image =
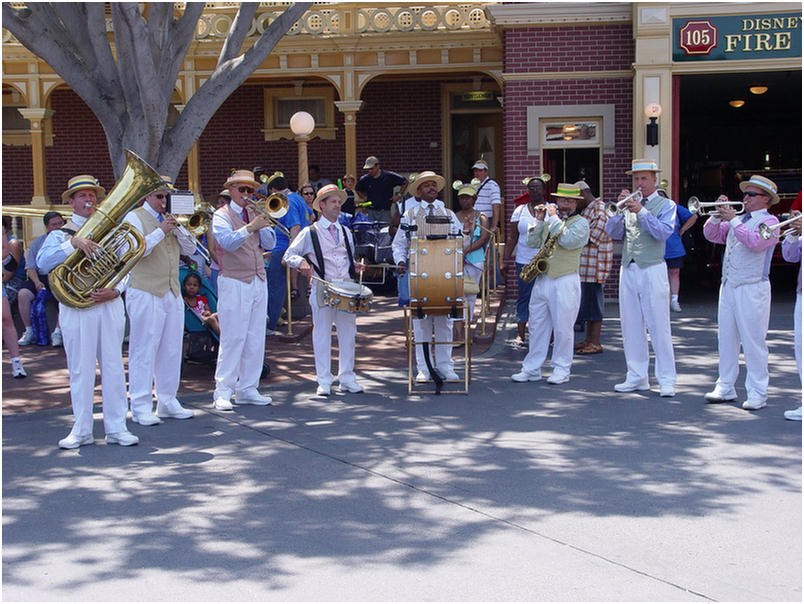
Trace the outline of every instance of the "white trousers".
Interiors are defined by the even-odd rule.
[[[794,339],[795,355],[800,381],[802,377],[802,321],[801,292],[797,293],[794,314]]]
[[[351,384],[356,382],[356,377],[354,372],[356,325],[356,314],[350,313],[327,306],[322,308],[317,304],[315,287],[310,297],[313,325],[312,336],[316,370],[316,378],[319,385],[323,387],[330,387],[333,381],[333,376],[331,369],[332,324],[336,327],[338,346],[338,380],[340,384]]]
[[[184,305],[182,299],[169,291],[164,296],[159,297],[139,289],[128,289],[126,295],[126,308],[130,323],[129,348],[129,398],[132,413],[139,416],[153,412],[152,392],[155,386],[157,399],[163,406],[176,398],[180,380],[184,318]]]
[[[649,362],[648,333],[655,357],[655,376],[660,386],[674,386],[676,381],[676,373],[670,323],[669,298],[669,283],[666,265],[664,262],[641,269],[634,261],[620,269],[619,294],[620,316],[624,351],[627,368],[626,382],[640,382],[648,378]]]
[[[81,436],[93,434],[93,404],[96,369],[96,361],[100,365],[104,429],[106,434],[126,431],[126,418],[127,404],[125,375],[122,354],[122,348],[125,326],[125,315],[123,300],[119,298],[85,309],[76,309],[59,303],[60,321],[70,380],[70,394],[75,423],[72,429],[72,435]]]
[[[722,390],[728,391],[733,389],[739,373],[739,352],[742,345],[746,368],[745,389],[750,400],[766,400],[769,380],[768,365],[768,349],[766,341],[770,314],[771,290],[769,280],[735,287],[727,282],[721,285],[719,297],[718,316],[718,332],[719,376],[716,385]]]
[[[256,277],[248,284],[236,279],[218,276],[218,302],[217,311],[220,329],[220,340],[215,377],[216,387],[214,398],[230,399],[233,393],[253,395],[257,390],[265,356],[265,348],[267,309],[267,291],[266,282]]]
[[[539,375],[547,356],[551,331],[554,335],[552,358],[553,374],[559,376],[569,376],[572,363],[574,343],[574,325],[580,305],[581,291],[578,272],[553,279],[545,275],[537,278],[532,289],[529,306],[529,350],[522,364],[522,371]]]
[[[483,268],[479,268],[469,263],[464,263],[464,271],[465,275],[472,277],[479,286],[481,284],[481,280],[483,273]],[[477,294],[473,294],[464,296],[467,302],[468,310],[468,319],[471,323],[473,319],[475,303],[476,305]]]
[[[452,319],[447,315],[428,315],[421,319],[413,319],[413,325],[417,370],[429,376],[421,342],[430,342],[434,333],[436,342],[451,342],[453,338],[452,327]],[[441,373],[449,373],[454,371],[454,362],[451,357],[452,348],[451,344],[436,344],[435,349],[435,366]]]

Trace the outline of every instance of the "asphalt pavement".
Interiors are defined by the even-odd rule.
[[[654,379],[651,392],[619,394],[612,390],[625,371],[615,305],[607,305],[602,354],[576,357],[569,384],[511,383],[525,353],[504,345],[515,332],[510,304],[504,308],[493,343],[473,358],[469,394],[407,394],[407,368],[400,361],[399,339],[374,341],[376,361],[358,363],[358,377],[366,393],[317,397],[310,379],[277,379],[264,388],[277,403],[270,407],[238,407],[232,412],[213,411],[209,389],[183,391],[182,404],[195,410],[195,418],[151,427],[129,426],[142,440],[137,447],[103,445],[100,407],[96,407],[96,445],[62,451],[55,444],[71,429],[71,412],[64,404],[3,415],[3,600],[8,601],[502,601],[802,601],[801,424],[783,420],[783,411],[801,404],[801,388],[792,351],[792,297],[775,296],[769,338],[772,368],[768,407],[751,413],[736,403],[705,405],[703,397],[717,377],[716,303],[708,293],[671,318],[679,378],[675,398],[659,398]],[[52,374],[41,373],[37,380],[59,386]],[[301,342],[299,356],[312,356]]]

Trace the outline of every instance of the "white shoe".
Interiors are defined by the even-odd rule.
[[[562,384],[568,382],[570,378],[570,374],[560,374],[554,373],[545,380],[549,383],[555,385]]]
[[[216,398],[213,403],[213,408],[217,410],[224,411],[229,411],[233,410],[233,406],[230,400],[225,398]]]
[[[17,359],[18,360],[12,360],[12,374],[13,378],[21,379],[27,377],[27,373],[23,367],[21,360]]]
[[[673,312],[682,312],[682,309],[677,301],[671,301],[670,304],[670,310]]]
[[[60,328],[56,328],[51,335],[51,343],[53,347],[59,347],[63,346],[63,339],[62,334]]]
[[[704,397],[707,402],[712,403],[719,403],[733,401],[737,399],[737,395],[735,390],[725,391],[716,386],[714,390],[706,393]]]
[[[415,381],[418,383],[425,383],[431,381],[431,379],[428,374],[422,371],[419,371],[415,377]]]
[[[60,440],[58,444],[59,448],[66,449],[75,449],[81,446],[94,444],[94,439],[92,434],[78,436],[71,433],[68,436]]]
[[[159,418],[188,419],[194,417],[194,411],[184,408],[175,398],[165,404],[157,403],[156,414]]]
[[[131,446],[139,443],[139,438],[128,431],[124,431],[120,432],[106,434],[105,440],[107,444],[117,444],[121,446]]]
[[[235,396],[235,404],[240,405],[247,405],[264,406],[271,405],[273,399],[269,396],[264,396],[255,390],[253,393],[240,393]]]
[[[330,396],[331,392],[331,388],[330,386],[326,386],[318,385],[316,391],[316,396]]]
[[[364,391],[363,387],[355,382],[350,383],[339,383],[339,392],[344,393],[361,393]]]
[[[536,374],[524,371],[520,372],[512,375],[511,378],[513,381],[522,383],[527,382],[535,382],[539,381],[543,378],[540,374]]]
[[[444,380],[449,381],[456,381],[461,380],[457,374],[454,370],[445,371],[437,370]]]
[[[647,378],[637,382],[633,382],[626,380],[625,382],[619,383],[614,386],[614,390],[618,392],[623,392],[644,391],[649,390],[649,383]]]
[[[793,421],[802,421],[802,407],[800,406],[799,408],[792,410],[788,410],[784,412],[785,419]]]
[[[27,327],[24,332],[23,335],[19,338],[18,343],[20,345],[30,345],[33,341],[34,337],[34,333],[32,327]]]
[[[673,385],[660,385],[660,397],[675,397],[675,390]]]
[[[766,406],[766,401],[764,400],[752,399],[750,398],[742,403],[742,408],[748,410],[757,410],[762,408]]]
[[[132,420],[133,422],[143,426],[149,426],[161,424],[162,422],[158,416],[151,413],[147,413],[138,415],[132,412]]]

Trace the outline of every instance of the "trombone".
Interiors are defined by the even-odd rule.
[[[197,238],[207,232],[210,226],[211,219],[209,214],[203,211],[198,211],[191,215],[186,215],[172,216],[178,223],[178,228],[186,237],[190,237],[195,241],[196,247],[196,252],[204,261],[207,265],[211,264],[211,257],[209,251]]]
[[[623,212],[626,203],[633,199],[639,202],[644,198],[640,186],[637,190],[618,202],[610,202],[605,205],[605,211],[608,217],[612,217]]]
[[[257,213],[263,216],[270,222],[273,227],[281,230],[290,239],[290,230],[278,221],[285,215],[289,209],[289,200],[283,193],[274,193],[267,197],[255,192],[252,198],[248,201],[248,205]]]
[[[801,220],[801,214],[791,215],[791,218],[773,225],[768,225],[762,222],[758,227],[758,231],[761,237],[766,240],[776,236],[776,231],[798,220]],[[780,238],[800,233],[800,228],[792,227],[780,232]]]
[[[717,210],[717,206],[727,205],[728,206],[735,206],[736,213],[740,214],[744,212],[744,205],[741,201],[709,202],[702,202],[695,196],[691,196],[688,201],[688,209],[691,213],[706,216],[710,216]]]

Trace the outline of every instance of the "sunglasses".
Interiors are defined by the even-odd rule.
[[[154,197],[160,200],[168,198],[170,196],[167,194],[158,193],[154,195]]]
[[[744,191],[744,196],[747,196],[752,198],[755,197],[759,196],[763,196],[767,197],[768,195],[764,193],[751,191],[746,191],[745,193]]]
[[[250,194],[254,192],[254,188],[243,186],[238,187],[238,189],[239,193],[248,193]]]
[[[301,193],[306,196],[312,196],[316,194],[312,191],[308,191]]]

